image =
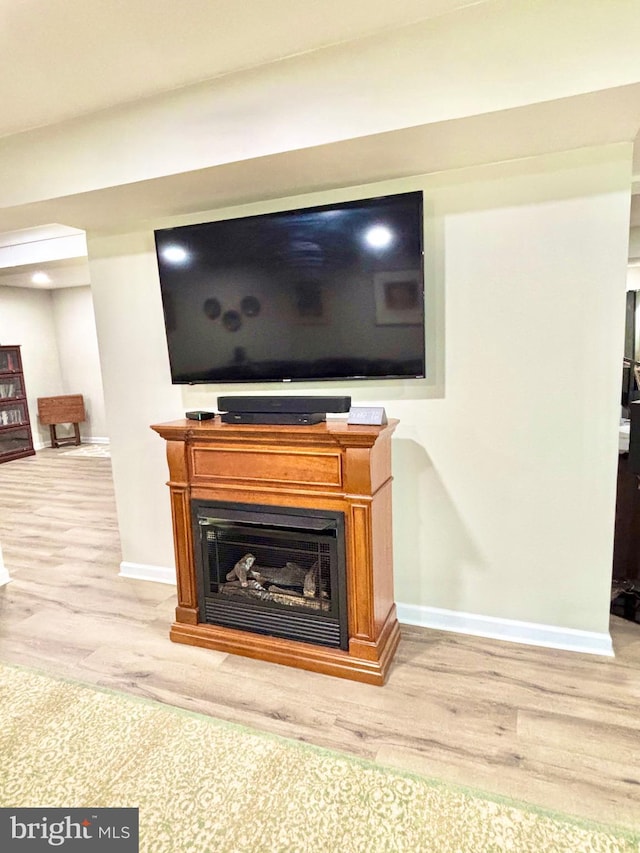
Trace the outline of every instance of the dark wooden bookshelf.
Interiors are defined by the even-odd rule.
[[[32,437],[21,356],[20,346],[0,346],[0,463],[35,454]]]

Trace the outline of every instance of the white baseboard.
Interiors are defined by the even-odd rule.
[[[81,444],[99,444],[106,445],[110,443],[110,439],[107,437],[81,436]],[[38,451],[47,448],[47,449],[51,447],[50,441],[46,443],[40,439],[34,437],[33,444],[34,450]]]
[[[523,644],[614,657],[613,647],[609,633],[600,633],[500,618],[424,606],[399,604],[397,606],[398,619],[402,623]],[[119,577],[176,585],[175,569],[171,568],[123,561],[120,565]]]
[[[611,637],[608,632],[600,633],[534,623],[523,622],[431,607],[401,604],[397,604],[398,620],[407,624],[518,643],[613,657],[614,655]]]
[[[2,550],[0,546],[0,587],[10,582],[11,578],[4,564]]]
[[[123,561],[120,565],[119,577],[131,579],[150,581],[168,584],[176,586],[176,573],[174,568],[135,563]]]

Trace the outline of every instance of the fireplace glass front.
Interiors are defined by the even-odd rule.
[[[204,622],[252,632],[344,649],[348,649],[345,567],[344,514],[322,510],[204,501],[194,501],[192,505],[200,618]]]

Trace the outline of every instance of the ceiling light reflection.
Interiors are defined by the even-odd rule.
[[[189,259],[189,253],[184,248],[176,244],[170,245],[162,249],[161,254],[164,260],[173,264],[183,264]]]
[[[394,235],[390,228],[384,225],[373,225],[365,233],[364,237],[367,244],[371,247],[377,249],[383,249],[389,247],[393,241]]]

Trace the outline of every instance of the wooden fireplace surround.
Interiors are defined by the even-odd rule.
[[[177,578],[178,604],[169,637],[174,641],[265,660],[373,684],[383,685],[400,638],[393,592],[391,478],[391,437],[398,421],[390,420],[386,426],[359,426],[336,420],[308,426],[222,424],[218,418],[206,421],[181,420],[151,426],[166,441]],[[345,514],[348,651],[223,627],[201,622],[198,610],[196,572],[190,501],[205,500],[330,510]]]

